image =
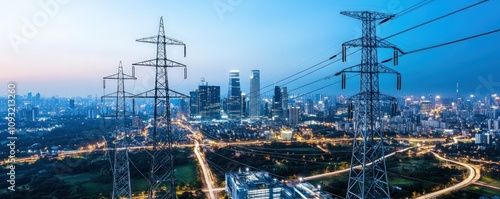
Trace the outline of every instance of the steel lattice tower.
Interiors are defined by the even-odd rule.
[[[135,96],[135,98],[154,98],[155,107],[154,111],[153,128],[153,148],[151,153],[152,159],[152,166],[150,172],[148,198],[167,198],[172,199],[176,198],[175,186],[173,168],[172,139],[170,104],[170,98],[175,97],[187,97],[186,95],[173,91],[169,89],[168,80],[167,68],[172,67],[184,67],[184,79],[187,74],[186,65],[167,59],[166,45],[180,45],[184,46],[184,57],[186,52],[185,43],[165,36],[163,19],[161,16],[158,35],[135,40],[139,42],[152,43],[157,45],[157,51],[156,58],[149,60],[133,64],[136,66],[151,66],[156,68],[155,88]],[[166,190],[160,186],[166,185]]]
[[[375,12],[362,11],[348,12],[340,12],[341,14],[362,20],[362,37],[346,42],[342,44],[342,60],[346,61],[346,47],[361,47],[362,54],[361,59],[361,64],[347,68],[336,74],[337,75],[342,74],[342,88],[345,89],[346,73],[360,73],[360,93],[357,94],[350,98],[350,106],[349,117],[354,113],[354,135],[352,157],[347,194],[346,198],[390,198],[389,188],[385,163],[382,130],[380,124],[380,119],[382,115],[380,110],[382,101],[394,100],[394,97],[382,94],[379,90],[379,73],[392,73],[397,74],[397,88],[400,89],[400,84],[401,78],[399,73],[389,68],[378,63],[377,52],[377,48],[394,48],[394,64],[397,65],[398,52],[402,52],[396,47],[388,42],[376,37],[376,21],[382,19],[391,19],[394,15]],[[355,169],[354,166],[362,165],[361,169]]]
[[[125,124],[125,91],[124,80],[129,79],[135,80],[136,78],[132,76],[124,74],[122,64],[121,61],[118,68],[118,73],[113,75],[107,76],[103,78],[103,82],[107,79],[117,79],[117,92],[102,97],[109,97],[115,95],[116,97],[116,114],[115,116],[116,126],[113,143],[114,145],[114,149],[113,180],[113,189],[112,198],[115,199],[127,198],[131,198],[130,172],[129,167],[128,146],[129,144],[127,132]]]

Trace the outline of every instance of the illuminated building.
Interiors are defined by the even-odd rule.
[[[229,197],[233,199],[244,199],[248,198],[257,199],[279,199],[284,198],[284,192],[287,191],[282,183],[274,178],[271,177],[268,173],[262,172],[253,172],[245,171],[247,172],[229,173],[225,173],[226,183],[226,190]]]
[[[332,197],[320,191],[320,186],[316,187],[307,182],[291,182],[284,184],[272,177],[267,172],[254,172],[246,170],[246,172],[228,173],[225,174],[226,182],[226,191],[230,199],[331,199]]]
[[[259,117],[260,115],[260,99],[261,101],[260,94],[260,71],[258,70],[252,70],[252,74],[250,78],[250,108],[249,106],[250,112],[249,110],[250,117]]]
[[[241,97],[241,93],[239,71],[237,70],[231,70],[229,74],[228,98],[227,106],[229,119],[236,120],[240,120],[241,118],[242,110]]]
[[[289,110],[289,124],[292,126],[297,125],[299,122],[299,117],[300,107],[291,107]]]

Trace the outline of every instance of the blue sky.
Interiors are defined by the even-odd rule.
[[[341,43],[361,36],[361,21],[339,14],[340,11],[369,10],[390,13],[397,13],[419,2],[415,0],[358,1],[252,0],[231,0],[139,1],[125,0],[99,1],[95,0],[81,1],[32,0],[3,2],[0,11],[0,62],[1,66],[0,83],[6,85],[10,80],[18,83],[18,93],[39,92],[44,96],[70,96],[102,95],[102,77],[115,73],[119,62],[123,62],[126,72],[130,73],[132,63],[155,58],[155,45],[135,42],[138,38],[156,35],[160,16],[164,17],[166,34],[187,43],[187,58],[182,57],[182,47],[168,47],[168,58],[188,65],[188,79],[184,80],[181,69],[169,69],[170,84],[173,89],[186,93],[196,88],[203,76],[211,85],[220,85],[223,95],[227,89],[229,69],[240,70],[242,90],[248,94],[250,71],[256,69],[261,70],[261,86],[271,85],[287,76],[326,59],[341,51]],[[487,95],[500,92],[500,59],[500,33],[487,36],[448,46],[401,57],[396,68],[403,76],[403,90],[395,91],[395,77],[385,75],[381,77],[381,91],[394,95],[416,94],[452,95],[458,81],[462,93]],[[389,39],[393,43],[404,50],[409,51],[500,28],[500,1],[490,1],[460,13]],[[479,1],[435,1],[377,27],[377,36],[384,37]],[[290,90],[352,65],[358,64],[361,55],[357,53],[349,57],[346,63],[337,62],[286,86]],[[127,83],[127,89],[135,93],[153,87],[154,69],[138,67],[136,73],[139,79],[134,83]],[[340,90],[339,84],[319,92],[333,94],[354,94],[359,87],[357,77],[348,81],[346,90]],[[304,93],[327,84],[338,81],[338,77],[297,90],[296,93]],[[391,57],[391,50],[379,50],[379,60]],[[31,26],[30,32],[22,31]],[[48,9],[42,5],[49,5]],[[109,85],[107,92],[111,92]]]

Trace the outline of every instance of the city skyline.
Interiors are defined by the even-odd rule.
[[[45,96],[61,96],[68,97],[98,95],[102,93],[101,77],[115,71],[118,62],[123,60],[124,72],[130,73],[132,63],[148,58],[155,49],[138,43],[134,39],[156,33],[159,17],[164,15],[166,34],[185,42],[188,46],[186,59],[175,50],[168,57],[188,65],[188,79],[184,81],[181,72],[174,69],[170,73],[171,84],[174,89],[186,94],[195,87],[203,76],[213,85],[220,85],[222,91],[227,90],[226,74],[230,70],[240,70],[241,91],[249,94],[251,70],[260,70],[261,88],[272,84],[271,92],[261,91],[261,96],[272,96],[273,84],[291,75],[315,64],[339,52],[343,41],[360,37],[360,24],[338,14],[342,10],[370,10],[397,13],[416,4],[416,2],[382,1],[378,2],[343,2],[339,5],[324,0],[313,4],[298,1],[291,4],[284,1],[267,2],[263,1],[216,1],[200,3],[192,1],[149,4],[138,4],[131,1],[109,2],[99,4],[95,1],[85,2],[48,0],[35,3],[21,2],[9,2],[0,16],[10,20],[0,28],[2,36],[0,51],[6,56],[2,63],[4,72],[0,79],[3,84],[12,81],[18,83],[18,93],[39,92]],[[488,95],[500,91],[500,79],[493,71],[500,63],[495,57],[499,49],[497,33],[450,46],[400,57],[398,69],[402,75],[402,90],[397,92],[392,78],[381,78],[381,87],[390,94],[397,95],[416,94],[452,95],[458,82],[462,94]],[[478,34],[495,29],[500,19],[493,9],[498,2],[490,1],[461,13],[394,37],[389,41],[397,43],[405,52]],[[466,6],[470,2],[457,2],[452,5],[441,2],[433,2],[387,22],[378,28],[378,35],[386,36]],[[275,86],[285,86],[291,90],[359,61],[359,54],[353,54],[346,63],[335,63],[289,84],[279,83]],[[126,91],[138,93],[149,88],[153,83],[153,69],[136,68],[138,80],[134,83],[127,83]],[[337,84],[316,93],[354,94],[358,87],[354,77],[343,92]],[[334,82],[339,80],[334,77],[289,93],[303,93]],[[379,62],[391,54],[381,50]],[[23,8],[21,12],[14,11],[11,7]],[[33,32],[22,32],[27,28]]]

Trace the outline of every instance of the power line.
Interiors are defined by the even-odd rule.
[[[452,12],[441,16],[425,22],[420,24],[404,30],[386,37],[382,39],[384,40],[398,35],[406,32],[417,28],[428,24],[441,19],[449,16],[460,12],[473,7],[477,5],[481,4],[488,1],[489,0],[483,0],[483,1],[476,3],[458,10]]]
[[[304,87],[318,82],[322,80],[330,79],[331,77],[335,76],[335,74],[332,74],[328,75],[324,77],[319,79],[312,82],[310,82],[297,88],[295,88],[289,91],[290,92],[291,92]],[[360,51],[359,49],[347,55],[348,56],[349,56],[355,53]],[[329,65],[339,61],[341,60],[339,59],[336,60],[328,64]],[[321,68],[328,66],[326,65]],[[321,69],[320,67],[318,70]],[[300,76],[302,77],[306,76],[304,75],[305,76]]]
[[[417,9],[424,6],[433,1],[434,0],[427,0],[420,2],[400,12],[396,14],[395,15],[395,16],[390,19],[392,19],[408,14],[408,13]]]
[[[273,84],[270,84],[259,89],[259,91],[261,91],[266,88],[268,88],[278,83],[282,82],[299,74],[315,67],[332,59],[339,55],[342,52],[338,52],[338,53],[334,55],[328,59],[320,62],[309,67],[303,70],[286,77]],[[401,16],[406,14],[431,2],[432,0],[428,1],[421,2],[404,10],[397,14],[395,15],[397,16]],[[396,33],[388,37],[382,39],[384,40],[389,38],[403,33],[408,31],[430,23],[429,21],[424,23],[423,23],[406,30]],[[331,63],[322,67],[307,74],[308,75],[319,70],[331,64],[333,64]],[[297,80],[298,78],[283,84],[281,85],[286,85]],[[442,16],[438,19],[431,20],[434,21],[438,20],[445,17],[447,16]],[[264,94],[272,91],[273,90],[269,90],[267,91],[260,94]],[[333,63],[338,61],[339,60],[337,60],[333,62]],[[354,52],[358,52],[360,50],[358,50]],[[300,77],[303,77],[307,75],[305,75],[304,75]],[[461,12],[459,11],[454,11],[457,12]],[[350,55],[353,54],[352,52]]]
[[[320,62],[309,67],[293,74],[285,78],[278,81],[273,84],[270,84],[261,88],[260,90],[267,88],[284,81],[297,75],[308,70],[324,63],[332,59],[338,55],[335,55],[328,59]],[[302,77],[302,76],[300,77],[295,79],[289,82],[283,84],[285,85],[298,79]],[[267,91],[262,93],[260,94],[262,94],[270,92],[271,91]],[[331,64],[331,63],[325,66],[321,67],[323,68]],[[337,54],[339,54],[338,52]]]
[[[409,54],[423,51],[448,45],[464,41],[475,38],[491,34],[500,31],[500,29],[495,29],[497,30],[494,30],[487,32],[475,35],[460,39],[444,43],[436,45],[423,48],[407,52],[399,56],[401,56]]]
[[[326,52],[339,44],[338,42],[336,45],[333,45],[331,46],[327,49],[310,58],[303,62],[299,64],[292,68],[296,68],[308,62],[309,61],[310,61],[320,55]],[[283,73],[274,77],[275,78],[271,78],[261,83],[263,83],[268,82],[281,75],[283,75],[287,72]],[[275,83],[271,84],[272,85]]]
[[[246,167],[252,168],[258,171],[263,171],[273,175],[273,176],[278,177],[282,179],[287,179],[286,177],[275,174],[258,168],[256,167],[254,167],[245,163],[240,162],[230,158],[228,158],[215,152],[211,152],[211,153],[228,160],[239,164],[241,165],[248,166]]]
[[[405,55],[432,49],[464,41],[479,37],[484,36],[495,33],[500,31],[500,29],[495,29],[497,30],[494,30],[479,34],[460,39],[459,39],[452,41],[427,47],[406,52],[404,54],[400,54],[398,57]],[[328,87],[339,83],[341,81],[338,81],[331,84],[324,86],[301,95],[295,96],[291,99],[294,99],[323,89]],[[329,75],[324,77],[296,88],[289,91],[293,91],[304,87],[332,77]],[[380,63],[383,63],[391,61],[394,58],[390,58],[383,61]],[[354,77],[359,75],[355,75],[348,78],[347,79],[353,78]]]
[[[427,47],[406,52],[402,54],[398,55],[398,57],[402,57],[402,56],[414,53],[428,50],[432,49],[449,45],[464,41],[484,36],[495,33],[500,31],[500,29],[497,29],[483,33],[467,37],[455,40],[448,42],[443,43]],[[394,59],[393,58],[389,58],[381,62],[381,63],[385,63],[390,61]]]
[[[425,22],[404,30],[394,34],[388,36],[382,39],[383,40],[388,39],[390,38],[409,31],[428,24],[444,18],[460,12],[480,4],[485,2],[488,0],[483,0],[483,1],[476,3],[460,9],[447,14],[441,16]],[[421,51],[439,47],[446,45],[463,41],[477,37],[478,37],[489,34],[499,31],[500,30],[495,30],[490,32],[489,32],[467,38],[438,45],[425,48],[426,49],[421,49],[412,51],[399,55],[399,57],[405,54],[407,54]],[[329,75],[309,83],[303,85],[291,90],[289,90],[289,92],[305,87],[323,80],[331,78],[331,75]],[[303,77],[327,66],[324,66],[305,75],[301,76],[302,77]],[[322,87],[313,91],[314,92],[325,88],[329,86],[324,86]],[[300,97],[309,94],[313,92],[308,92],[309,93],[300,95]],[[338,61],[339,60],[336,60],[331,63],[327,64],[329,65],[334,63]],[[351,53],[346,56],[349,56],[360,50],[358,50],[353,53]],[[422,5],[420,5],[420,7],[430,2],[430,1]],[[292,82],[294,81],[290,81],[285,84],[285,85]],[[411,6],[414,7],[420,4],[415,4],[417,5]],[[397,14],[398,15],[405,11],[403,11]],[[416,9],[417,8],[413,8],[412,10]],[[387,62],[387,60],[383,62]],[[266,93],[270,91],[265,92]],[[420,2],[423,3],[425,2]],[[409,9],[412,7],[408,8]],[[391,60],[393,59],[388,59]],[[334,84],[329,84],[332,85]]]
[[[306,93],[295,96],[290,99],[295,99],[301,97],[312,93],[326,88],[332,86],[341,82],[341,80],[335,82],[334,83],[330,84],[327,85],[316,89]],[[359,76],[359,74],[357,74],[347,78],[348,79],[350,79],[354,77]]]
[[[228,150],[236,152],[241,152],[250,153],[255,155],[264,156],[268,156],[278,158],[285,159],[291,161],[305,162],[312,163],[328,165],[330,165],[330,163],[321,162],[317,162],[312,160],[305,160],[294,158],[286,157],[277,155],[265,154],[260,153],[252,152],[239,151],[235,149],[229,149],[225,147],[221,149]]]

